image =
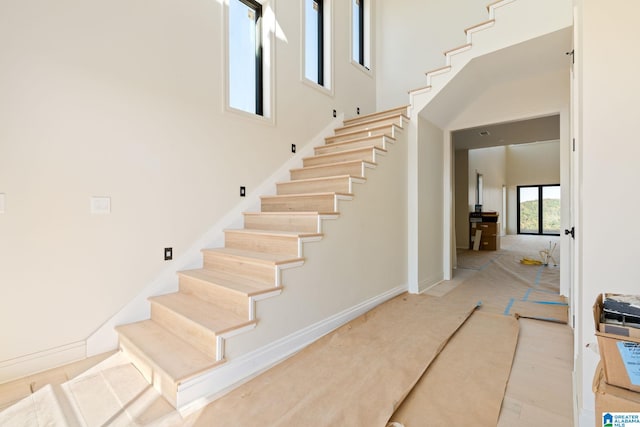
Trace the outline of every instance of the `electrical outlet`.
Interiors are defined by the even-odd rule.
[[[164,248],[164,260],[172,260],[172,248],[170,247],[168,248]]]
[[[337,116],[337,112],[334,108],[333,113],[333,117],[336,118]]]
[[[293,144],[292,143],[291,148],[292,153],[296,153],[296,146],[297,145]]]
[[[4,193],[0,193],[0,214],[4,214],[5,212],[5,195]]]
[[[360,115],[360,109],[361,108],[357,107],[357,115]]]
[[[94,197],[96,196],[90,198],[90,212],[93,214],[101,214],[105,215],[111,213],[111,197]]]
[[[241,186],[240,189],[240,197],[245,197],[246,195],[246,190],[245,186]]]

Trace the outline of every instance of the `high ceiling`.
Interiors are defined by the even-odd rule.
[[[571,60],[565,53],[572,50],[572,29],[568,28],[473,59],[457,75],[432,101],[421,113],[423,117],[444,128],[460,114],[460,105],[466,105],[492,87],[506,81],[520,79],[540,74],[563,70],[569,71]],[[477,128],[460,130],[452,133],[456,149],[469,148],[476,148],[559,139],[559,115],[547,117],[539,117],[517,122],[495,124],[491,123]],[[482,130],[490,132],[486,137],[479,134]]]

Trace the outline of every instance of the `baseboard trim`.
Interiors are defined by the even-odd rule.
[[[272,343],[239,357],[200,377],[184,383],[179,386],[177,394],[177,401],[180,412],[184,415],[194,412],[275,365],[330,332],[381,304],[407,291],[407,285],[396,287],[323,320]]]
[[[241,228],[243,224],[243,211],[260,211],[260,196],[271,194],[275,194],[275,183],[288,180],[290,169],[300,166],[303,158],[312,156],[314,147],[324,144],[324,138],[333,134],[333,130],[341,124],[345,113],[341,113],[277,170],[252,191],[248,193],[242,201],[232,209],[186,250],[183,255],[175,259],[171,266],[162,271],[146,288],[117,313],[103,324],[87,338],[87,356],[92,356],[117,349],[118,339],[115,327],[122,324],[130,323],[150,318],[150,306],[148,302],[149,297],[177,291],[178,287],[177,271],[192,269],[202,267],[202,258],[201,249],[208,247],[219,247],[224,246],[224,230],[231,228]]]
[[[441,272],[437,275],[435,275],[425,279],[421,280],[418,285],[418,293],[422,293],[430,289],[444,281],[443,277],[445,273]]]
[[[0,384],[1,384],[61,366],[86,358],[86,341],[77,342],[34,353],[3,361],[0,362]]]

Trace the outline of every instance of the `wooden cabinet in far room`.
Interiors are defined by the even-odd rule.
[[[500,249],[500,224],[498,221],[498,213],[472,212],[469,218],[469,249],[473,249],[475,240],[476,231],[480,230],[481,232],[479,250],[485,250],[494,251]]]

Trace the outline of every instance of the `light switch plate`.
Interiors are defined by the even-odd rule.
[[[111,201],[110,197],[91,197],[91,206],[90,206],[92,214],[111,214]]]
[[[4,193],[0,193],[0,214],[4,214],[5,212],[5,195]]]

